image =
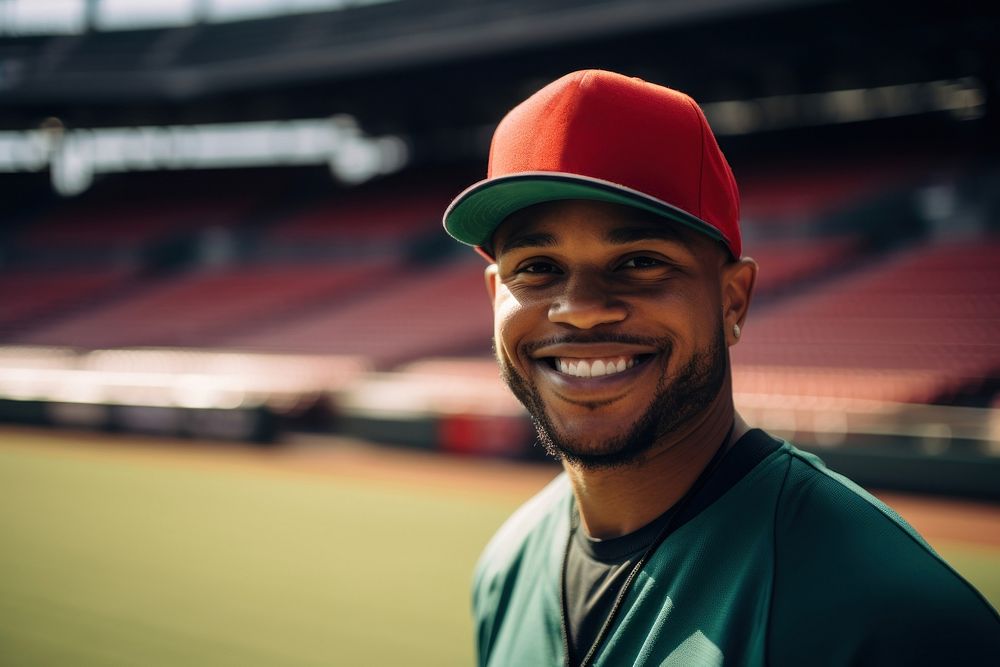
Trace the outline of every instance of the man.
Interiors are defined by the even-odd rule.
[[[739,343],[758,267],[742,255],[736,183],[701,111],[689,96],[611,72],[583,70],[551,83],[510,112],[495,130],[487,178],[459,195],[445,213],[446,230],[490,259],[485,278],[495,313],[495,351],[504,379],[532,415],[545,448],[562,461],[565,472],[509,519],[486,548],[475,575],[474,607],[480,665],[835,665],[996,664],[1000,659],[1000,620],[991,606],[890,509],[809,455],[746,424],[734,410],[728,347]]]

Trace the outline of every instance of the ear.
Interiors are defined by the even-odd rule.
[[[739,339],[734,330],[734,324],[742,329],[747,316],[757,275],[758,265],[752,258],[745,257],[725,265],[722,272],[722,295],[724,332],[729,346],[735,345]]]
[[[484,275],[486,287],[491,303],[495,311],[496,305],[496,299],[499,280],[498,272],[498,268],[495,263],[491,263],[485,270]]]

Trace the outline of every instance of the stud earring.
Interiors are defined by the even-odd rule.
[[[734,337],[738,339],[739,338],[741,334],[741,330],[738,324],[734,324],[733,327],[733,333]]]

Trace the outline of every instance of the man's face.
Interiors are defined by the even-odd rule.
[[[493,239],[497,263],[486,271],[495,311],[495,351],[504,379],[532,415],[543,443],[552,455],[589,468],[604,468],[630,463],[655,446],[665,436],[685,430],[717,400],[728,374],[722,281],[725,254],[721,247],[703,234],[638,211],[606,203],[575,200],[538,205],[510,217],[498,229]]]

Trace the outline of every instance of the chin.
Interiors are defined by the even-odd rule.
[[[559,453],[570,458],[588,458],[612,456],[618,455],[622,449],[626,448],[625,443],[618,442],[609,434],[596,434],[590,433],[585,436],[581,434],[576,438],[574,434],[558,433],[554,439],[551,433],[546,433],[546,440],[550,441]]]
[[[543,422],[549,434],[549,439],[561,444],[562,448],[585,455],[610,453],[628,446],[625,438],[635,433],[638,425],[642,419],[643,413],[637,415],[609,414],[602,415],[599,411],[584,415],[559,415],[550,410],[546,410]]]
[[[641,460],[648,450],[654,446],[658,439],[655,425],[641,422],[625,425],[616,420],[621,425],[611,430],[579,428],[579,424],[568,432],[557,427],[545,416],[541,419],[534,419],[540,442],[548,454],[557,460],[585,469],[594,470],[620,468]]]

